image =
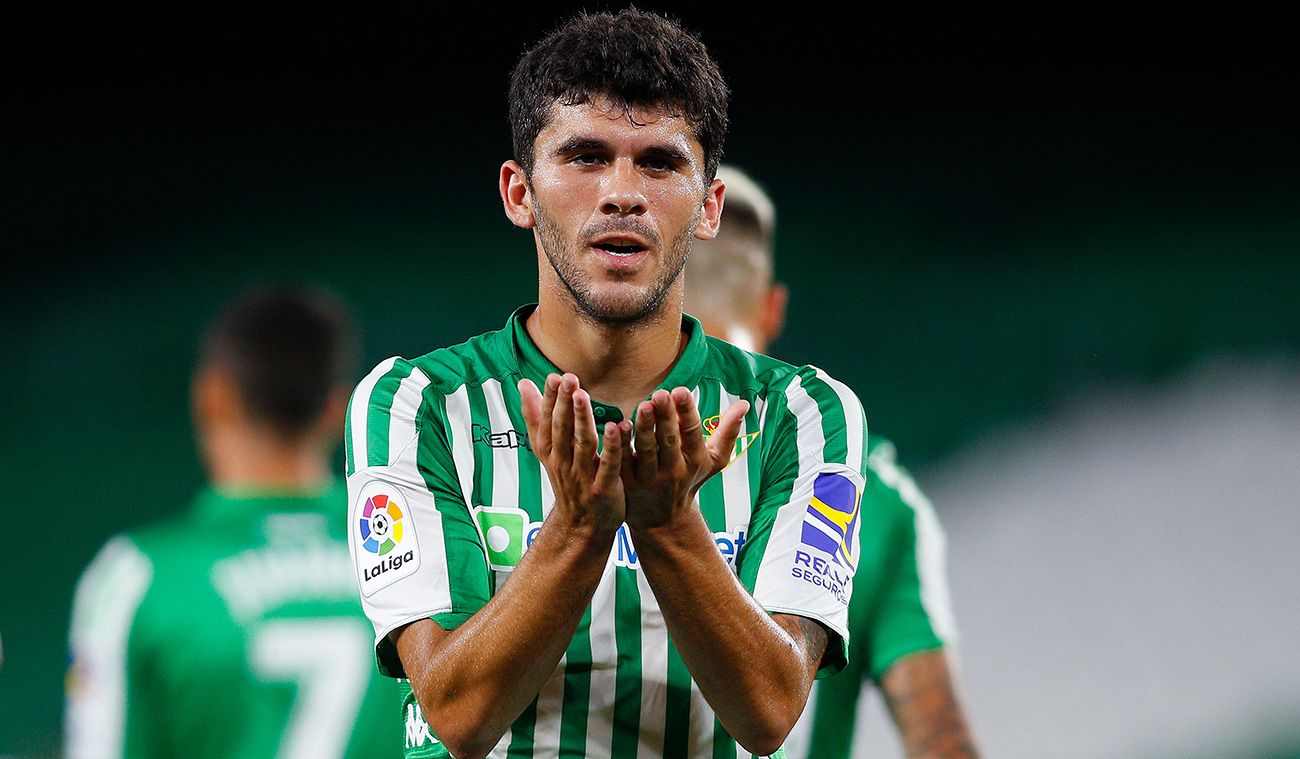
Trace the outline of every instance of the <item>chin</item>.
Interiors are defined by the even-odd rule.
[[[649,292],[647,288],[621,286],[608,289],[602,292],[603,288],[585,293],[576,300],[580,310],[589,317],[601,323],[624,324],[636,323],[643,320],[658,310],[661,300],[657,303],[653,292]]]

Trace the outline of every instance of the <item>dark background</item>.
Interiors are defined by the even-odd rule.
[[[509,69],[522,48],[566,14],[559,9],[487,9],[450,15],[430,9],[391,10],[382,15],[211,11],[209,16],[52,11],[10,21],[3,55],[3,313],[0,394],[9,404],[0,449],[11,537],[0,566],[0,754],[41,755],[57,750],[67,616],[75,577],[110,533],[181,509],[202,480],[188,422],[187,381],[201,327],[222,302],[250,282],[287,278],[329,286],[348,298],[364,331],[366,366],[394,353],[413,356],[500,325],[514,306],[536,299],[531,236],[513,229],[500,212],[495,173],[510,149],[504,94]],[[1078,12],[806,12],[776,17],[714,8],[671,8],[710,45],[734,91],[727,157],[767,186],[778,207],[778,274],[792,289],[789,328],[772,352],[795,363],[814,362],[850,384],[864,400],[872,428],[898,442],[904,462],[920,470],[1001,425],[1036,414],[1096,385],[1155,381],[1210,357],[1295,355],[1300,348],[1300,196],[1294,63],[1279,20],[1259,16],[1151,18]]]

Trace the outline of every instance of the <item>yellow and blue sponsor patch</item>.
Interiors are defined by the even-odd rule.
[[[860,494],[852,481],[843,475],[834,473],[820,473],[814,483],[814,493],[805,513],[801,541],[804,545],[818,549],[829,555],[836,563],[851,569],[857,567],[853,547],[853,539],[858,523]]]

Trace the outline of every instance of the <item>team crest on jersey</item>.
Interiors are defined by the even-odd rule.
[[[355,561],[362,593],[367,597],[376,591],[414,573],[418,568],[418,544],[407,505],[397,488],[387,482],[373,481],[364,486],[354,507],[352,535]]]
[[[727,466],[743,455],[750,446],[759,435],[761,430],[739,436],[737,439]],[[715,415],[702,421],[703,433],[706,438],[712,435],[716,430],[720,422],[720,415]]]

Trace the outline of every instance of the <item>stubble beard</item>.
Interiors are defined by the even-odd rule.
[[[534,212],[543,250],[556,275],[569,294],[578,314],[588,320],[599,325],[633,326],[654,321],[662,310],[675,282],[682,274],[692,247],[693,231],[702,213],[702,207],[666,247],[655,245],[660,241],[652,230],[636,222],[620,222],[612,220],[583,229],[570,246],[566,244],[561,232],[546,216],[544,210],[534,197]],[[580,242],[596,235],[617,231],[636,232],[659,249],[665,264],[649,289],[627,287],[629,293],[602,297],[596,293],[582,267],[582,261],[587,249]]]

